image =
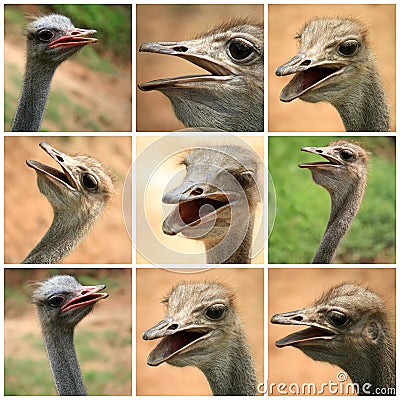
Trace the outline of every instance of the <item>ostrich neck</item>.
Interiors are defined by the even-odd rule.
[[[351,92],[347,92],[345,96],[341,97],[339,101],[333,103],[340,115],[344,124],[346,131],[379,131],[386,132],[390,130],[390,119],[388,106],[382,84],[377,71],[374,69],[370,69],[367,74],[363,77],[360,84],[351,84]]]
[[[224,345],[220,352],[218,351],[214,362],[203,365],[199,367],[206,377],[212,390],[213,395],[229,396],[252,396],[256,395],[257,389],[257,380],[253,360],[245,337],[242,336],[244,332],[240,332],[230,343],[231,344],[228,348]]]
[[[394,390],[396,386],[395,371],[395,348],[393,340],[389,336],[384,343],[378,348],[374,348],[372,351],[362,354],[358,354],[361,358],[350,359],[349,363],[341,366],[348,374],[353,383],[358,385],[359,395],[374,395],[376,389],[385,389],[387,395],[394,395],[394,393],[389,393],[388,390],[390,388]]]
[[[42,331],[51,369],[58,394],[61,396],[82,396],[87,395],[87,393],[78,362],[73,341],[73,327],[68,327],[61,330],[57,327],[53,326],[49,328],[42,324]]]
[[[21,95],[15,116],[12,124],[11,131],[22,132],[32,132],[39,131],[50,88],[52,78],[55,72],[56,66],[52,67],[45,64],[40,64],[40,69],[38,66],[37,61],[27,58],[26,66]]]
[[[49,229],[40,241],[29,254],[22,263],[27,264],[48,264],[57,263],[68,255],[87,234],[89,230],[95,221],[96,216],[84,215],[71,212],[67,213],[64,211],[55,211],[53,221]]]
[[[237,223],[234,227],[230,226],[227,234],[223,238],[216,241],[203,241],[206,249],[206,254],[207,264],[251,264],[250,252],[252,244],[252,239],[254,224],[255,212],[251,211],[249,219],[242,224]],[[246,233],[243,238],[243,228],[248,225]]]
[[[365,184],[365,179],[360,178],[358,182],[349,186],[345,192],[339,191],[330,191],[331,201],[331,211],[328,223],[319,246],[313,260],[313,264],[322,264],[331,263],[341,240],[345,235],[358,211],[364,194]]]

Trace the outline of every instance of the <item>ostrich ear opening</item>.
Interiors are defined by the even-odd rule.
[[[365,337],[371,341],[372,343],[376,343],[380,335],[380,329],[376,322],[371,322],[366,326],[365,331]]]

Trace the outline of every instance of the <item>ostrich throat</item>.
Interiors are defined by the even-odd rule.
[[[359,209],[361,202],[363,198],[366,184],[365,178],[360,177],[355,183],[349,186],[345,192],[341,192],[340,190],[329,191],[331,199],[331,210],[326,229],[321,240],[320,244],[314,257],[313,262],[319,264],[331,263],[335,255],[338,245],[348,230]]]
[[[40,241],[24,260],[23,263],[48,264],[57,263],[68,255],[79,243],[86,235],[96,220],[96,216],[90,215],[85,215],[71,211],[67,213],[65,210],[54,210],[54,217],[51,226]]]

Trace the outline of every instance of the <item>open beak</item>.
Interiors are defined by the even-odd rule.
[[[209,327],[198,325],[189,325],[181,324],[170,317],[167,317],[153,327],[147,330],[143,334],[143,339],[146,340],[162,339],[150,353],[147,360],[147,364],[151,366],[156,366],[170,359],[176,355],[185,351],[190,348],[195,344],[211,336],[213,330]]]
[[[198,39],[179,42],[151,42],[142,44],[139,48],[139,52],[145,52],[170,55],[182,58],[202,68],[211,74],[193,75],[170,78],[156,80],[138,85],[139,89],[144,91],[157,90],[169,87],[188,87],[197,82],[208,81],[221,81],[230,80],[235,75],[234,71],[229,68],[221,62],[211,57],[204,53],[204,42]]]
[[[324,162],[320,161],[316,162],[303,163],[298,166],[301,168],[322,168],[329,167],[327,168],[335,167],[339,167],[345,164],[338,158],[329,153],[329,149],[324,147],[301,147],[301,151],[307,152],[319,155],[325,158],[329,162]]]
[[[88,44],[97,42],[97,38],[86,37],[97,33],[97,30],[91,30],[76,28],[68,35],[63,36],[49,43],[47,47],[51,49],[62,47],[64,48],[69,47],[82,46]]]
[[[65,312],[76,308],[85,307],[89,305],[93,304],[100,300],[108,297],[109,295],[106,293],[97,293],[106,287],[105,285],[100,285],[96,286],[82,286],[78,295],[69,301],[60,308],[61,312]]]
[[[52,167],[33,160],[27,160],[26,163],[29,167],[33,168],[37,173],[56,183],[58,185],[62,185],[66,187],[71,190],[77,190],[77,184],[74,177],[72,173],[68,167],[68,160],[72,159],[67,155],[54,148],[45,142],[42,142],[38,145],[57,162],[61,166],[62,172]]]
[[[334,76],[340,75],[344,70],[347,64],[343,62],[332,61],[328,60],[321,60],[316,56],[300,52],[297,55],[285,63],[278,67],[275,73],[278,76],[282,76],[295,74],[291,80],[283,89],[280,95],[280,100],[284,102],[289,102],[301,96],[309,91],[319,87]]]
[[[276,347],[280,347],[291,346],[298,347],[312,343],[316,340],[330,340],[336,338],[336,333],[332,330],[316,322],[311,315],[310,309],[305,308],[298,310],[274,315],[271,319],[271,323],[285,325],[305,325],[309,327],[307,328],[289,335],[275,342]]]
[[[178,204],[164,221],[162,229],[165,234],[170,235],[175,235],[191,227],[197,226],[215,221],[220,213],[230,207],[235,201],[238,196],[231,193],[223,193],[210,185],[204,184],[200,185],[189,181],[186,181],[180,186],[167,193],[163,196],[162,201],[167,204]]]

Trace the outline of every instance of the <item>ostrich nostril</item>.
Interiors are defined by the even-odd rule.
[[[56,157],[58,161],[63,162],[64,162],[64,161],[63,157],[62,157],[58,155]]]
[[[176,330],[178,328],[178,324],[174,324],[170,325],[167,329],[170,330]]]
[[[293,317],[292,320],[298,321],[302,321],[303,319],[303,317],[301,316],[295,316],[297,317]]]
[[[311,60],[306,60],[304,61],[299,65],[303,66],[307,66],[311,64]]]
[[[323,150],[317,149],[316,148],[316,153],[323,153]]]
[[[195,196],[203,194],[203,189],[201,188],[195,188],[195,189],[191,191],[190,195],[193,196]]]
[[[188,50],[188,48],[184,46],[176,46],[172,48],[174,49],[173,50],[177,51],[178,52],[187,52]]]

